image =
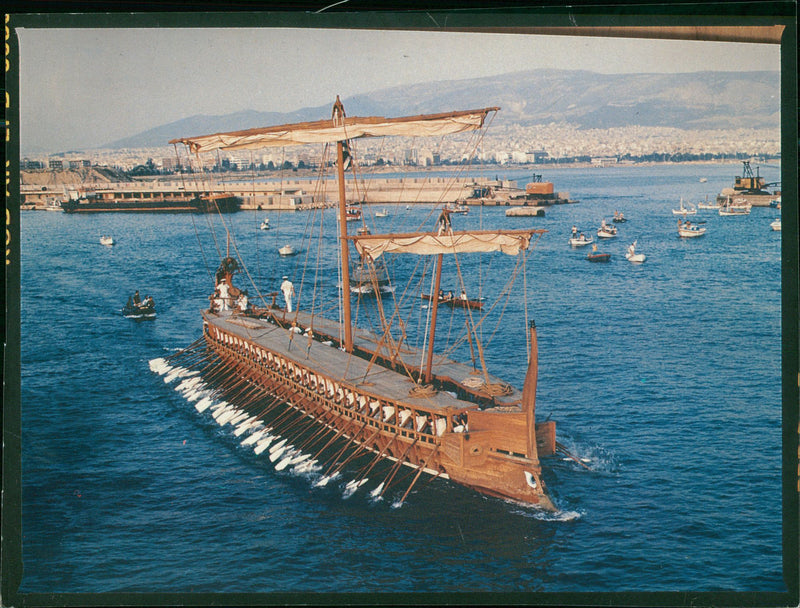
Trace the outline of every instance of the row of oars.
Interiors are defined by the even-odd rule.
[[[251,422],[260,421],[268,426],[271,435],[287,439],[283,445],[289,445],[288,437],[296,437],[292,449],[299,453],[313,453],[307,461],[317,463],[322,475],[315,484],[322,487],[342,472],[346,466],[372,453],[360,467],[352,481],[346,485],[352,492],[365,483],[377,464],[387,458],[389,450],[397,441],[397,433],[379,450],[370,447],[380,431],[376,429],[365,438],[359,439],[368,432],[367,423],[353,419],[337,428],[313,414],[313,404],[289,386],[275,383],[257,383],[247,375],[250,370],[225,359],[207,346],[202,337],[184,349],[165,358],[168,363],[199,374],[210,388],[213,396],[251,414]],[[416,473],[396,506],[402,504],[439,448],[433,450],[426,460],[417,464],[407,458],[417,441],[416,437],[391,466],[383,479],[371,494],[375,498],[382,498],[389,488],[402,484],[407,478]],[[403,464],[409,464],[411,470],[404,476],[397,475]],[[438,473],[431,476],[431,481],[438,477]],[[337,441],[341,442],[341,447],[334,447]]]

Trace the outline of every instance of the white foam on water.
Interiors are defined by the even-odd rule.
[[[171,368],[164,358],[158,357],[160,358],[155,358],[149,361],[149,366],[151,371],[160,375],[162,375]]]

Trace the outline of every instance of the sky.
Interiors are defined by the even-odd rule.
[[[765,44],[475,33],[272,28],[152,29],[17,29],[19,48],[21,153],[52,152],[91,148],[196,114],[222,115],[244,110],[284,112],[331,103],[335,99],[406,84],[488,76],[539,68],[582,69],[603,73],[654,73],[717,70],[780,70],[780,46]]]

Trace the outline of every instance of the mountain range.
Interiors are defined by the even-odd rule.
[[[527,126],[554,122],[571,124],[583,129],[631,126],[670,127],[693,130],[751,128],[780,128],[780,73],[776,71],[714,71],[668,74],[603,74],[581,70],[553,70],[541,69],[466,80],[447,80],[383,89],[342,100],[349,116],[381,115],[389,117],[493,106],[501,107],[494,126]],[[330,116],[331,104],[304,108],[290,113],[262,112],[251,110],[221,115],[197,115],[155,127],[135,135],[106,144],[103,148],[131,148],[164,146],[170,139],[178,137],[321,119]]]

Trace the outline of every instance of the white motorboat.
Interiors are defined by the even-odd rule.
[[[291,245],[287,244],[282,247],[278,250],[280,256],[287,257],[292,256],[297,254],[297,251]]]
[[[384,209],[375,212],[375,217],[383,218],[384,217],[388,217],[389,215],[388,211]]]
[[[600,238],[612,238],[617,236],[617,228],[612,225],[606,224],[605,220],[603,220],[600,227],[597,232],[597,236]]]
[[[102,245],[109,246],[113,246],[115,243],[113,237],[104,235],[100,237],[100,242]]]
[[[781,218],[779,217],[774,220],[770,225],[773,231],[781,231]]]
[[[738,216],[749,215],[751,211],[752,205],[743,200],[733,201],[728,197],[725,203],[719,207],[718,212],[720,216]]]
[[[687,221],[682,223],[679,219],[678,224],[678,237],[687,238],[699,237],[705,234],[706,230],[704,226],[697,225]]]
[[[634,241],[629,247],[625,255],[626,259],[633,263],[643,263],[646,258],[645,254],[641,253],[636,253],[635,248],[638,241]]]
[[[678,209],[673,209],[672,212],[675,215],[693,215],[697,213],[697,208],[693,205],[691,203],[687,204],[684,201],[682,197],[680,200],[680,204]]]
[[[569,244],[573,247],[578,247],[587,245],[592,243],[593,239],[582,234],[577,237],[571,237],[569,240]]]
[[[270,223],[268,218],[265,218],[260,225],[260,230],[269,230],[270,228]]]

